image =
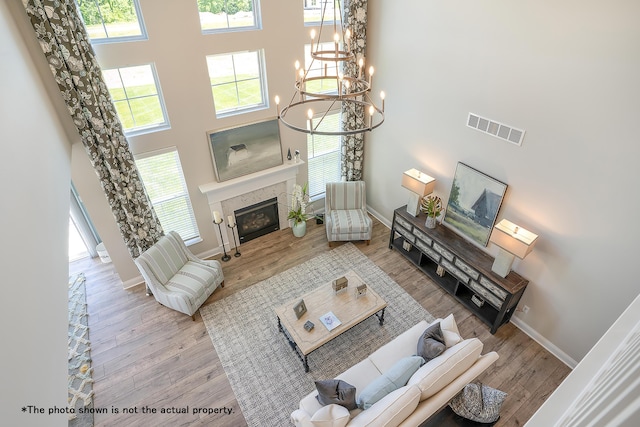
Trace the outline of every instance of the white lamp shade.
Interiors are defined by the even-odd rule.
[[[421,197],[432,193],[435,186],[435,180],[434,178],[415,169],[411,169],[404,172],[402,178],[402,186],[417,194]]]
[[[521,259],[525,258],[532,250],[539,236],[505,219],[503,219],[495,226],[490,237],[490,241],[510,253]]]

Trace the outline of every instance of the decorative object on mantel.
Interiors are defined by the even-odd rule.
[[[300,152],[299,150],[295,150],[294,154],[295,158],[295,163],[298,163],[300,159]]]
[[[507,188],[506,184],[491,177],[459,161],[457,165],[444,218],[444,222],[459,232],[482,246],[486,246]]]
[[[223,250],[224,256],[220,259],[223,261],[229,261],[231,258],[226,252],[221,226],[223,220],[221,215],[219,211],[214,211],[213,214],[214,221],[213,221],[218,227],[220,235],[220,239]]]
[[[421,204],[421,209],[426,215],[425,226],[428,228],[435,228],[437,224],[437,218],[440,216],[443,209],[441,198],[437,196],[430,195],[422,199]]]
[[[291,204],[287,218],[292,221],[292,231],[295,237],[303,237],[306,233],[306,222],[312,215],[307,214],[307,204],[308,202],[307,185],[301,186],[298,184],[294,184],[293,193],[291,197]]]
[[[380,93],[381,107],[377,106],[370,97],[374,68],[370,66],[366,74],[364,57],[354,53],[359,43],[363,45],[364,39],[356,41],[357,33],[343,26],[343,18],[337,15],[342,11],[342,2],[338,0],[333,9],[333,17],[326,15],[328,2],[324,2],[317,40],[315,28],[311,30],[311,45],[310,52],[311,60],[306,70],[300,67],[300,61],[295,61],[295,91],[289,103],[281,109],[279,96],[275,97],[278,119],[286,126],[294,130],[308,134],[331,135],[335,136],[361,134],[379,127],[384,121],[384,92]],[[324,126],[324,119],[331,110],[350,111],[363,111],[362,119],[354,121],[353,128]],[[325,30],[325,18],[330,23],[333,19],[333,49],[323,49],[321,41]],[[368,120],[363,116],[366,111]]]
[[[344,276],[334,280],[332,283],[332,288],[335,294],[336,294],[341,291],[347,289],[348,285],[348,279]]]
[[[283,159],[279,128],[277,118],[237,127],[213,131],[207,133],[216,179],[221,182],[267,169],[283,164]]]
[[[287,160],[290,160],[288,161],[292,160],[292,157],[290,148],[288,148],[287,155]]]
[[[535,234],[503,218],[493,229],[490,239],[490,241],[499,247],[499,252],[492,266],[492,271],[502,277],[506,277],[510,271],[515,256],[523,260],[532,250],[537,241],[538,235]]]
[[[227,226],[231,229],[232,233],[232,237],[234,242],[234,246],[235,252],[234,256],[237,257],[241,256],[241,254],[238,249],[238,245],[236,239],[236,232],[237,225],[235,219],[233,215],[229,215],[231,216],[228,216],[228,222]]]
[[[410,191],[409,196],[409,200],[407,204],[407,212],[414,216],[418,215],[420,208],[420,199],[425,196],[433,192],[435,185],[435,179],[428,175],[421,172],[414,168],[404,172],[402,178],[402,186]]]

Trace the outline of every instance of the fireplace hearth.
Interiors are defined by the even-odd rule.
[[[239,242],[244,243],[256,238],[280,229],[277,198],[273,198],[241,209],[235,210],[234,214],[236,219]]]

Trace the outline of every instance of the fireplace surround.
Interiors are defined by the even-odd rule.
[[[199,185],[200,192],[207,197],[210,212],[221,212],[225,219],[229,216],[235,216],[236,211],[270,199],[277,198],[278,215],[278,229],[285,229],[289,227],[286,207],[290,205],[290,199],[296,180],[299,167],[305,164],[301,159],[297,162],[291,161],[278,166],[223,182],[215,182]],[[223,225],[222,230],[222,242],[219,235],[214,237],[218,242],[218,247],[211,253],[222,253],[222,244],[229,250],[234,247],[234,239],[229,228]]]

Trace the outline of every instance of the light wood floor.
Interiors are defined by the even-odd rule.
[[[195,322],[187,316],[161,306],[145,294],[143,285],[126,291],[111,264],[103,264],[96,260],[86,259],[70,264],[70,273],[85,272],[86,279],[90,334],[94,374],[94,407],[106,409],[107,414],[95,414],[95,426],[172,425],[242,426],[246,424],[214,348],[198,313]],[[484,344],[485,351],[496,350],[500,356],[499,360],[479,378],[483,382],[508,393],[497,426],[522,426],[567,375],[570,369],[509,322],[492,336],[486,326],[395,251],[388,250],[389,229],[374,219],[374,234],[370,246],[356,242],[357,247],[428,310],[434,316],[443,317],[453,312],[463,337],[477,336]],[[305,238],[295,238],[289,229],[275,232],[244,244],[240,248],[242,255],[223,264],[226,288],[217,290],[205,304],[229,295],[329,250],[323,226],[309,220]],[[189,414],[166,415],[141,413],[144,406],[158,410],[169,407],[180,408],[189,405]],[[206,416],[191,413],[194,407],[215,408],[232,408],[232,415],[213,414]],[[122,414],[129,407],[138,413]]]

